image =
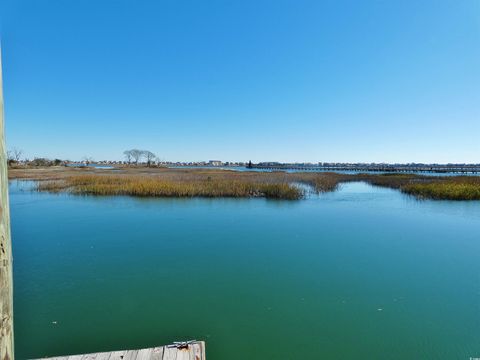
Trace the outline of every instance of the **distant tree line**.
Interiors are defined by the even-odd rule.
[[[36,166],[59,166],[65,163],[64,162],[64,161],[59,159],[49,160],[51,159],[41,158],[35,158],[27,163],[29,164],[27,165]]]
[[[21,165],[36,166],[40,166],[44,167],[49,166],[57,166],[64,165],[66,161],[59,159],[54,159],[52,160],[47,158],[37,157],[32,160],[29,160],[24,158],[22,159],[23,154],[23,150],[15,147],[7,151],[7,158],[8,166],[12,167]]]
[[[134,163],[136,165],[144,159],[147,164],[147,166],[151,166],[152,162],[154,162],[156,158],[156,156],[153,152],[146,150],[132,149],[130,150],[125,150],[123,154],[127,163],[130,164]]]
[[[9,166],[53,166],[66,165],[72,162],[58,159],[51,160],[51,159],[39,157],[32,160],[22,159],[23,151],[17,148],[13,148],[7,151],[7,160]],[[146,163],[149,167],[154,164],[159,160],[154,153],[148,150],[131,149],[123,152],[125,159],[125,163],[138,165],[140,163]],[[82,158],[82,163],[88,165],[96,162],[93,158],[86,156]]]

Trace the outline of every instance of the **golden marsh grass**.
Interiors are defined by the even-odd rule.
[[[101,195],[122,195],[152,197],[258,197],[294,200],[304,198],[305,192],[298,184],[308,185],[317,193],[336,190],[339,184],[344,182],[361,181],[374,185],[396,189],[422,199],[471,200],[480,200],[480,177],[472,176],[427,176],[408,174],[354,174],[320,173],[252,172],[242,172],[223,170],[207,169],[123,168],[114,170],[56,168],[56,169],[10,170],[10,178],[38,180],[38,190],[54,192],[66,191],[76,194]]]

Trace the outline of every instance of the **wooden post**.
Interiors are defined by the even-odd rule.
[[[7,159],[6,154],[4,130],[3,91],[1,53],[0,47],[0,360],[11,360],[14,358],[13,337],[13,295],[12,260],[11,246],[10,223],[8,191]]]

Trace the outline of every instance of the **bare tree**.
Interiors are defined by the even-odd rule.
[[[124,155],[126,160],[128,163],[129,164],[131,163],[133,155],[132,157],[132,150],[127,150],[123,152]]]
[[[20,161],[22,154],[23,156],[23,151],[21,149],[15,148],[13,149],[14,157],[17,162]]]
[[[156,156],[153,152],[147,150],[131,149],[132,150],[127,150],[123,152],[124,155],[126,160],[129,164],[133,161],[137,166],[139,162],[144,157],[147,163],[147,166],[150,166],[154,160]]]
[[[145,158],[147,162],[147,166],[150,167],[152,160],[154,160],[156,156],[153,152],[147,150],[143,150],[143,154],[142,154]]]
[[[92,157],[88,157],[87,156],[83,157],[82,161],[87,165],[92,164],[90,163],[94,163],[94,159]]]
[[[19,162],[23,153],[23,151],[22,150],[15,147],[14,148],[8,151],[7,153],[7,157],[10,162],[14,161],[15,162]]]
[[[141,150],[136,149],[132,149],[131,151],[130,149],[131,155],[132,157],[136,165],[137,165],[140,160],[141,159],[143,155],[143,151]]]

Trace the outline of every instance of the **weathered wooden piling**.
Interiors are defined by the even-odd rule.
[[[12,268],[11,238],[10,233],[10,219],[9,210],[8,187],[7,162],[4,129],[3,90],[2,74],[1,47],[0,50],[0,360],[10,360],[14,358],[13,335],[13,291]]]

